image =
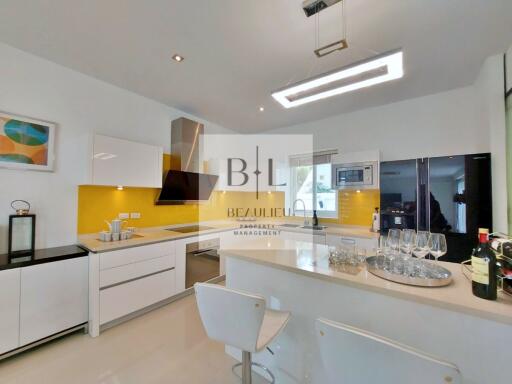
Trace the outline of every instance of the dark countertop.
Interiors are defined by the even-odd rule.
[[[63,260],[86,256],[88,255],[88,251],[76,245],[71,245],[69,246],[65,246],[43,249],[37,250],[31,255],[10,258],[8,254],[4,254],[0,255],[0,271],[3,270],[17,268]]]

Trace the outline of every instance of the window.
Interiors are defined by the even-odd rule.
[[[295,215],[300,216],[304,215],[304,205],[307,216],[313,216],[313,210],[317,210],[317,216],[324,218],[335,218],[338,216],[337,207],[337,191],[331,188],[331,167],[330,158],[334,151],[328,151],[308,156],[290,158],[291,170],[290,207],[293,213],[293,203],[296,202],[295,207]],[[300,201],[296,200],[302,200],[304,204]]]

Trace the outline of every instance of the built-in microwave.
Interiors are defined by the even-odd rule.
[[[332,164],[332,185],[333,189],[378,189],[378,162],[360,162],[362,163],[339,164]]]

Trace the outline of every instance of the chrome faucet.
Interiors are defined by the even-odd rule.
[[[298,202],[302,202],[303,206],[304,220],[304,226],[308,225],[309,224],[306,218],[306,208],[304,200],[300,199],[296,199],[293,203],[293,208],[292,206],[293,214],[295,217],[296,210],[295,210],[297,201]]]

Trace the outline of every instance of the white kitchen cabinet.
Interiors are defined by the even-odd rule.
[[[176,293],[180,293],[185,290],[186,268],[186,246],[187,242],[197,241],[197,237],[182,239],[174,241],[175,245],[175,253],[176,251],[175,260],[175,275]]]
[[[326,244],[326,237],[325,233],[314,233],[306,231],[301,232],[297,231],[285,231],[281,230],[281,237],[287,239],[295,240],[297,241],[312,242],[316,244]]]
[[[176,294],[176,241],[167,241],[158,243],[101,253],[90,253],[89,274],[89,334],[94,337],[99,335],[100,326],[128,315],[165,300]]]
[[[81,257],[72,259],[21,268],[20,319],[20,345],[24,345],[44,338],[51,335],[87,322],[88,316],[88,257]]]
[[[163,148],[155,146],[99,135],[93,135],[89,144],[89,168],[87,178],[84,184],[110,186],[143,187],[158,188],[162,188],[163,168]]]
[[[369,238],[351,237],[338,235],[326,234],[326,244],[329,246],[336,246],[346,244],[355,246],[359,248],[363,248],[369,251],[378,247],[378,238]]]
[[[0,354],[4,353],[19,347],[19,315],[20,293],[20,268],[12,269],[0,271],[0,307],[1,311],[0,318]]]
[[[104,324],[164,300],[174,295],[175,291],[175,270],[166,270],[166,271],[154,274],[106,289],[100,291],[100,323]]]

